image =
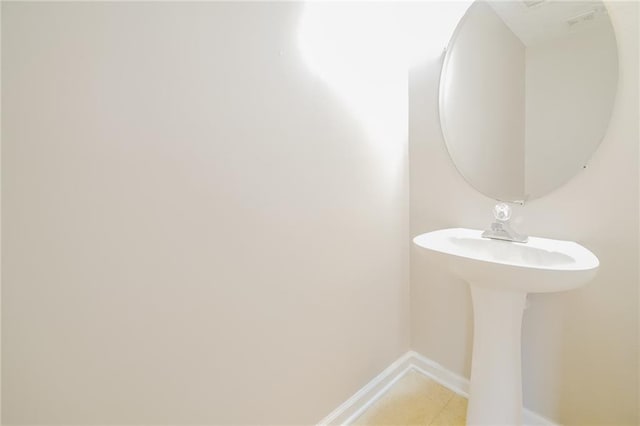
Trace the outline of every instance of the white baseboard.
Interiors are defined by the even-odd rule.
[[[356,393],[317,424],[320,425],[349,425],[381,397],[401,378],[409,371],[414,370],[432,379],[458,394],[468,398],[469,380],[452,372],[435,362],[414,351],[409,351],[393,363]],[[527,426],[560,426],[544,417],[525,408],[523,412],[523,424]]]
[[[412,352],[407,352],[378,375],[326,417],[318,423],[319,426],[324,425],[347,425],[360,415],[372,404],[376,401],[395,383],[412,368],[411,360],[412,356]]]

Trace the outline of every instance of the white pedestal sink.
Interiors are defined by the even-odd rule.
[[[441,254],[451,272],[470,283],[474,313],[474,330],[472,363],[467,420],[467,425],[522,425],[521,331],[522,319],[527,293],[550,292],[570,290],[585,284],[593,278],[599,265],[597,257],[589,250],[574,242],[531,237],[527,243],[518,243],[481,238],[482,231],[460,228],[454,228],[425,233],[414,238],[414,244]]]

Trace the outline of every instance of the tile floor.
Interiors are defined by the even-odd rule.
[[[367,425],[371,426],[392,425],[398,426],[405,425],[464,426],[466,418],[467,399],[457,394],[420,373],[412,369],[393,385],[389,391],[385,394],[352,423],[356,425]]]

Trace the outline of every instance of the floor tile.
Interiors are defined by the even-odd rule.
[[[456,394],[452,391],[416,371],[411,370],[393,385],[390,390],[352,423],[358,425],[380,426],[385,425],[428,425],[435,420]],[[460,402],[456,401],[452,406],[452,412],[446,415],[454,419],[460,411]],[[463,410],[466,411],[466,404]]]
[[[458,395],[454,395],[443,409],[431,423],[430,426],[465,426],[466,422],[467,399]]]

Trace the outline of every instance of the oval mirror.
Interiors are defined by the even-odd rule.
[[[522,201],[539,197],[562,185],[584,167],[604,136],[609,122],[617,88],[618,62],[615,35],[604,4],[599,1],[563,1],[541,0],[490,1],[476,0],[460,21],[447,49],[440,82],[440,114],[443,133],[450,155],[458,170],[471,185],[489,197],[504,201]]]

